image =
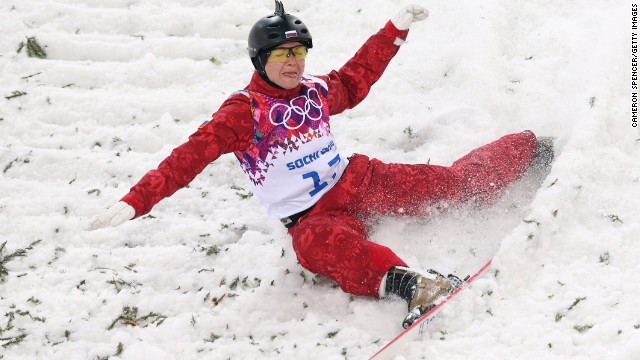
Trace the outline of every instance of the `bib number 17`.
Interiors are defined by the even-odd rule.
[[[311,171],[301,175],[303,179],[311,179],[314,185],[313,189],[308,194],[312,197],[316,195],[329,185],[326,181],[321,181],[319,174],[315,171]],[[340,156],[336,155],[332,160],[328,162],[329,167],[332,168],[340,162]],[[337,174],[334,172],[332,176],[332,180],[336,178]]]

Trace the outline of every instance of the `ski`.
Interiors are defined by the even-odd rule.
[[[487,269],[491,263],[490,259],[485,265],[480,268],[477,272],[466,279],[458,287],[424,315],[416,320],[412,324],[383,347],[370,358],[370,360],[380,360],[393,359],[397,356],[402,355],[403,348],[409,342],[422,339],[426,331],[426,327],[437,315],[444,305],[461,291],[470,283]]]

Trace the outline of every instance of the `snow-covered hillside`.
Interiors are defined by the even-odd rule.
[[[245,179],[234,157],[227,155],[208,167],[194,182],[157,206],[150,215],[115,228],[84,232],[83,220],[111,206],[148,170],[153,168],[215,111],[231,92],[245,87],[253,70],[245,49],[249,26],[274,10],[272,1],[190,0],[1,0],[0,5],[0,352],[0,359],[365,359],[397,334],[407,306],[400,301],[362,298],[345,294],[330,281],[305,271],[297,262],[286,231],[278,221],[268,219],[258,201],[246,190]],[[526,130],[557,137],[559,154],[547,178],[523,178],[491,209],[457,209],[425,219],[382,219],[373,225],[373,239],[391,247],[412,266],[466,274],[495,254],[492,268],[465,291],[430,325],[427,338],[407,349],[405,359],[640,359],[640,219],[640,130],[631,126],[631,3],[625,1],[467,0],[419,2],[431,11],[430,19],[414,25],[407,42],[362,105],[331,120],[343,154],[364,153],[389,162],[448,164],[475,148],[508,133]],[[381,0],[341,2],[286,0],[284,9],[306,21],[315,39],[305,67],[310,74],[323,74],[338,68],[407,1]],[[46,51],[46,59],[27,56],[37,43]]]

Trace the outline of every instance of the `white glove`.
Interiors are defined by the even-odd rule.
[[[108,226],[117,226],[131,219],[135,216],[135,209],[127,203],[120,201],[112,206],[104,212],[91,218],[87,221],[86,228],[88,231],[99,229]]]
[[[409,5],[402,8],[391,20],[394,26],[399,30],[408,30],[413,22],[425,20],[428,16],[429,13],[427,9],[419,5]]]

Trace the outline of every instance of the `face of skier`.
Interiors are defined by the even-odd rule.
[[[268,77],[272,82],[285,89],[293,89],[300,83],[301,77],[304,71],[307,49],[300,42],[284,43],[271,51],[265,66],[265,70]]]

